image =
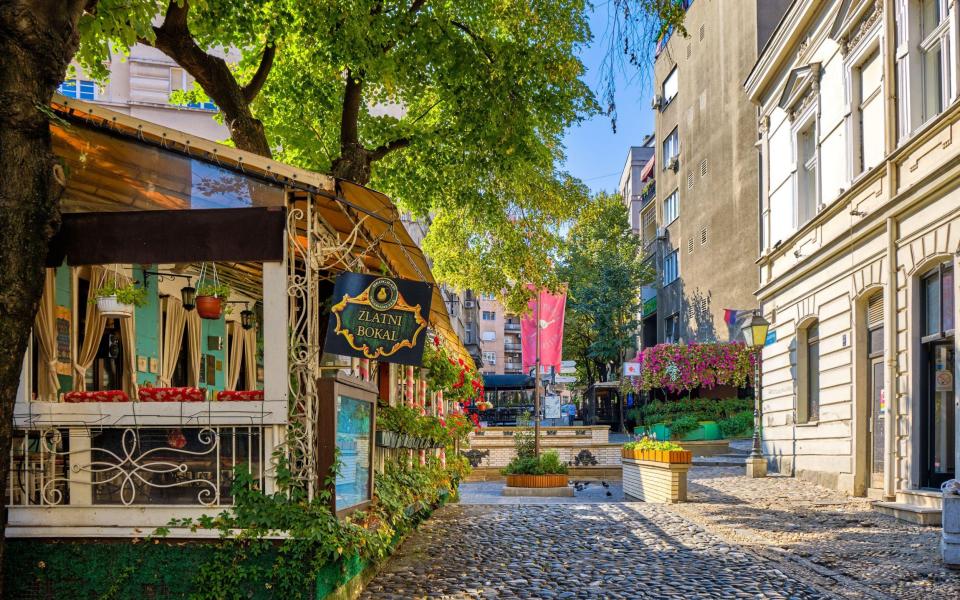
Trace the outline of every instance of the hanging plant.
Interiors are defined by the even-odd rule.
[[[196,309],[199,316],[204,319],[218,320],[221,316],[223,311],[223,303],[229,298],[231,291],[227,285],[220,283],[216,269],[215,262],[212,267],[212,280],[205,279],[206,271],[206,263],[201,268],[196,300]]]
[[[730,385],[736,387],[745,387],[752,380],[757,351],[741,343],[714,343],[710,344],[660,344],[644,350],[641,355],[641,376],[635,380],[637,388],[642,390],[667,389],[672,391],[691,390],[699,387],[712,388],[721,385]]]
[[[105,273],[100,285],[95,293],[98,311],[105,317],[126,318],[132,315],[135,307],[144,306],[147,300],[147,292],[145,288],[139,286],[134,282],[119,284],[119,275],[114,268],[113,281],[108,281]]]

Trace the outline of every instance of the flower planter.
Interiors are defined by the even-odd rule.
[[[692,461],[692,451],[680,450],[672,450],[668,451],[660,450],[646,450],[628,449],[624,448],[622,451],[622,457],[626,459],[679,464],[690,464]]]
[[[109,318],[127,318],[133,315],[134,309],[134,305],[121,303],[117,300],[117,296],[112,296],[98,297],[96,300],[98,310],[102,316]]]
[[[378,430],[375,437],[377,446],[384,448],[395,448],[397,444],[397,438],[398,434],[395,432]]]
[[[687,494],[687,474],[692,465],[688,462],[669,462],[669,458],[685,458],[681,455],[689,455],[689,451],[640,451],[643,455],[652,459],[623,458],[622,465],[624,495],[643,501],[654,503],[672,503],[685,502]],[[674,453],[682,456],[670,457]],[[666,460],[656,460],[658,457]]]
[[[196,309],[199,316],[204,319],[215,320],[219,319],[222,313],[222,302],[220,298],[215,296],[196,296]]]
[[[553,488],[566,487],[568,484],[568,475],[564,474],[532,475],[515,474],[506,476],[506,487],[534,488]]]

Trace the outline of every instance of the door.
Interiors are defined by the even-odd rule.
[[[869,463],[869,488],[882,488],[884,481],[885,455],[885,421],[886,401],[884,387],[885,370],[882,357],[871,359],[869,372],[870,380],[869,390],[871,394],[868,439]]]
[[[955,396],[954,353],[952,339],[927,345],[926,375],[924,404],[926,437],[926,476],[923,482],[924,487],[938,488],[943,482],[955,476],[955,426],[956,416],[954,400]]]

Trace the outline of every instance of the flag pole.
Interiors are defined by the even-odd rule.
[[[536,339],[535,362],[535,383],[534,406],[534,416],[535,424],[534,428],[535,442],[535,456],[540,457],[540,406],[541,402],[540,393],[540,328],[540,304],[542,295],[542,291],[538,290],[537,298],[535,306]]]

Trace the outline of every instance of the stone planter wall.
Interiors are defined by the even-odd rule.
[[[687,493],[687,473],[691,467],[691,463],[674,463],[624,458],[622,463],[624,495],[643,501],[655,503],[674,503],[686,501]]]
[[[542,427],[540,437],[542,450],[556,450],[562,463],[576,463],[578,456],[584,466],[590,468],[618,468],[620,464],[620,444],[608,442],[609,426],[583,426],[581,427]],[[498,469],[506,466],[515,455],[513,434],[518,430],[512,427],[490,427],[482,429],[481,436],[471,432],[469,439],[469,446],[463,449],[476,463],[474,467],[480,469]]]

